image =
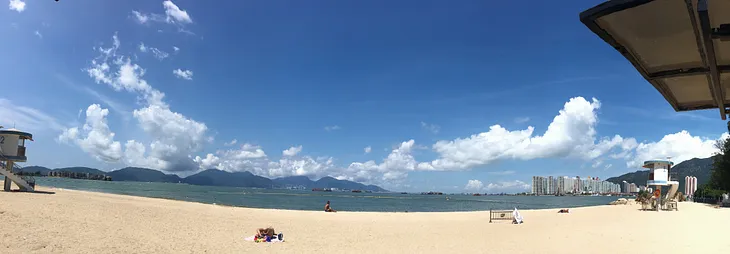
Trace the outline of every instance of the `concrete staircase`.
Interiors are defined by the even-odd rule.
[[[19,186],[21,191],[26,191],[33,192],[35,184],[35,179],[31,177],[26,177],[18,175],[7,169],[7,165],[5,163],[1,163],[0,172],[1,175],[13,182],[18,186]],[[16,168],[20,167],[13,167]]]

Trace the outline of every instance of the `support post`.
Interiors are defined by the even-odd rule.
[[[5,177],[4,178],[4,191],[10,191],[11,189],[11,181],[7,176]],[[13,164],[13,162],[11,161],[6,161],[6,163],[5,163],[7,168],[5,169],[9,172],[12,172]]]

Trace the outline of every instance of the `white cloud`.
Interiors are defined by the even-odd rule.
[[[342,128],[337,125],[332,125],[334,126],[326,126],[323,128],[327,131],[332,131],[341,129]]]
[[[483,187],[483,183],[479,180],[468,180],[468,181],[465,187],[466,190],[476,191],[480,191]]]
[[[503,181],[495,183],[490,183],[484,188],[489,192],[493,193],[498,192],[519,192],[529,190],[531,187],[531,185],[524,182],[517,180],[512,181]]]
[[[4,98],[0,98],[0,125],[9,128],[14,127],[18,129],[30,131],[39,131],[49,129],[59,131],[66,129],[63,125],[59,124],[57,120],[52,116],[40,110],[29,107],[16,105],[11,101]]]
[[[150,16],[142,13],[138,11],[132,11],[136,20],[141,24],[145,24],[146,23],[150,20]]]
[[[519,124],[529,122],[530,120],[530,118],[528,117],[519,117],[514,119],[514,122]]]
[[[237,139],[234,139],[228,142],[224,143],[224,146],[230,146],[234,145],[238,142]]]
[[[439,158],[427,163],[418,164],[420,168],[438,170],[462,170],[488,164],[501,159],[510,159],[529,160],[543,158],[554,158],[571,156],[581,158],[594,158],[618,146],[629,146],[633,139],[625,140],[618,135],[613,139],[605,139],[596,144],[596,133],[595,126],[598,120],[596,111],[600,108],[600,102],[594,98],[591,103],[580,96],[569,100],[564,107],[552,121],[543,135],[533,135],[534,127],[530,126],[526,129],[510,131],[498,125],[491,126],[489,131],[449,141],[438,141],[433,146],[433,150],[439,154]]]
[[[174,52],[176,53],[181,49],[175,46],[173,46]]]
[[[421,122],[421,124],[422,128],[434,134],[435,134],[439,133],[440,129],[440,126],[434,124],[430,124],[423,122]]]
[[[291,147],[287,149],[282,151],[283,156],[289,156],[287,157],[295,156],[302,151],[302,146],[300,145],[301,146]]]
[[[158,48],[146,46],[144,43],[140,43],[138,47],[139,51],[144,53],[148,52],[152,53],[153,56],[159,60],[163,60],[169,56],[169,53],[163,51],[158,49]]]
[[[371,152],[372,150],[371,146],[368,146],[364,148],[364,152],[367,154]]]
[[[666,159],[666,157],[672,157],[672,161],[676,163],[694,158],[704,158],[709,157],[719,151],[714,146],[717,139],[724,139],[728,137],[727,133],[722,134],[720,137],[712,138],[693,136],[687,131],[683,130],[673,134],[665,135],[662,139],[656,142],[640,143],[636,146],[634,155],[630,157],[632,159],[627,162],[627,167],[632,168],[637,168],[642,166],[644,161],[655,159]]]
[[[182,27],[187,24],[193,23],[192,19],[186,10],[181,10],[174,2],[167,0],[163,2],[163,7],[165,11],[164,13],[143,13],[139,11],[132,11],[133,17],[139,24],[146,24],[150,21],[171,24],[176,26],[178,32],[185,33],[190,35],[194,35],[194,33]],[[157,32],[162,32],[162,30],[158,29]]]
[[[41,33],[37,30],[35,30],[34,33],[36,36],[42,39],[43,37]]]
[[[190,70],[186,70],[176,69],[177,70],[173,70],[173,73],[176,77],[181,78],[187,80],[192,80],[193,74],[194,73]]]
[[[166,52],[165,52],[153,47],[150,47],[150,51],[152,52],[153,56],[159,60],[162,60],[168,57],[170,55]],[[191,74],[192,76],[192,73]]]
[[[106,118],[108,114],[108,109],[103,109],[99,104],[91,104],[86,111],[86,121],[81,130],[77,127],[68,128],[61,133],[58,138],[59,142],[71,143],[75,143],[84,151],[90,154],[100,161],[109,162],[118,162],[123,156],[120,142],[114,140],[115,133],[110,130]]]
[[[20,0],[10,0],[9,3],[9,9],[12,10],[19,12],[19,13],[24,11],[26,3],[24,1]]]
[[[181,10],[178,6],[171,1],[167,0],[162,3],[165,9],[166,18],[166,22],[171,23],[192,23],[192,19],[185,10]]]
[[[372,160],[365,162],[353,162],[345,169],[339,177],[350,180],[370,182],[375,181],[385,181],[398,180],[406,177],[408,171],[413,171],[417,169],[417,162],[411,153],[413,149],[415,142],[414,140],[410,140],[401,143],[399,147],[391,151],[391,153],[379,164]]]
[[[111,48],[95,48],[101,55],[93,60],[91,66],[85,70],[97,83],[107,84],[117,91],[123,90],[138,93],[146,105],[133,111],[133,115],[137,120],[140,127],[152,140],[147,146],[135,140],[127,141],[125,155],[127,164],[138,166],[144,166],[167,171],[185,171],[197,168],[197,165],[190,156],[201,149],[203,145],[212,141],[207,135],[207,126],[203,123],[191,119],[179,113],[171,111],[170,106],[164,102],[164,93],[155,89],[144,80],[145,69],[134,63],[129,58],[116,53],[120,47],[119,40],[115,32]]]
[[[269,159],[261,147],[248,144],[244,144],[239,149],[221,150],[217,151],[216,154],[208,154],[204,157],[196,156],[194,160],[199,164],[201,169],[214,168],[231,172],[249,171],[255,174],[270,177],[301,176],[320,177],[333,174],[338,168],[335,167],[333,158],[329,157],[322,157],[314,158],[307,156],[298,157],[293,156],[286,156],[276,161]]]

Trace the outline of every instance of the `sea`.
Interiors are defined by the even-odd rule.
[[[604,205],[619,197],[593,196],[476,196],[458,194],[431,195],[388,193],[317,192],[309,190],[265,189],[234,187],[201,186],[178,183],[95,181],[63,178],[36,177],[36,184],[41,186],[106,193],[178,200],[211,204],[256,208],[298,210],[322,210],[326,201],[330,201],[333,208],[339,211],[405,212],[437,212],[493,210],[567,208]]]

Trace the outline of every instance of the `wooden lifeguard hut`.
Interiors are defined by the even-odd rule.
[[[2,129],[0,128],[0,165],[1,163],[0,174],[4,176],[4,191],[11,191],[11,182],[15,183],[19,187],[21,191],[25,191],[34,192],[35,182],[32,177],[25,177],[17,174],[16,170],[20,168],[14,163],[27,161],[25,142],[27,140],[32,140],[32,134],[12,128],[10,129]]]

